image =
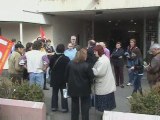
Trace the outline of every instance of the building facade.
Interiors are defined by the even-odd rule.
[[[64,43],[66,46],[69,41],[71,35],[77,35],[78,43],[82,46],[86,46],[89,39],[94,39],[97,41],[103,41],[108,43],[111,50],[112,50],[114,46],[116,41],[121,41],[124,48],[129,44],[129,38],[136,38],[138,46],[140,47],[143,53],[144,58],[152,42],[160,42],[160,0],[117,0],[119,1],[111,0],[12,0],[14,1],[6,0],[1,0],[1,3],[3,3],[2,7],[0,7],[0,34],[4,36],[9,39],[15,38],[20,41],[25,45],[27,42],[35,40],[40,34],[39,31],[39,27],[42,26],[46,33],[46,37],[51,39],[54,45],[56,45],[59,43]]]

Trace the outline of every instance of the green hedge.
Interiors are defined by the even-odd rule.
[[[149,92],[147,92],[142,96],[138,94],[133,95],[133,97],[134,98],[130,99],[131,108],[131,112],[136,113],[145,114],[156,115],[160,115],[160,85],[158,85]]]
[[[8,79],[3,78],[3,79],[0,80],[0,98],[14,99],[21,100],[31,101],[42,102],[44,101],[44,94],[42,89],[37,85],[32,85],[30,86],[28,82],[22,82],[21,86],[20,84],[14,84]]]

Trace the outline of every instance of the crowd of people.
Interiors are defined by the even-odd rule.
[[[77,44],[76,40],[76,36],[72,36],[66,50],[64,44],[58,44],[55,50],[51,45],[51,40],[47,39],[38,38],[34,43],[28,42],[25,48],[19,41],[14,45],[11,53],[9,57],[9,67],[8,71],[10,75],[11,79],[13,83],[18,82],[20,85],[22,80],[28,80],[30,85],[35,84],[39,85],[42,89],[47,90],[46,81],[48,75],[50,79],[50,85],[52,89],[51,111],[58,111],[58,94],[60,90],[61,96],[61,112],[68,112],[68,102],[66,97],[64,97],[64,89],[68,89],[68,94],[71,98],[71,120],[79,120],[80,107],[81,108],[82,120],[89,120],[89,110],[92,105],[100,112],[104,113],[104,110],[112,110],[116,108],[116,104],[114,92],[116,91],[116,86],[125,87],[124,82],[124,74],[123,74],[125,59],[127,60],[127,65],[129,80],[127,85],[133,85],[133,91],[130,96],[127,97],[129,100],[138,90],[142,96],[143,95],[141,83],[141,78],[142,80],[144,70],[146,70],[148,74],[148,78],[149,84],[151,88],[155,85],[160,81],[160,46],[157,42],[151,46],[150,51],[152,55],[149,60],[144,61],[142,56],[141,51],[136,45],[136,39],[130,39],[130,43],[126,50],[123,49],[121,42],[117,41],[115,48],[111,54],[105,42],[97,42],[94,40],[89,40],[87,48],[82,48]],[[113,63],[114,72],[112,72],[112,65]]]

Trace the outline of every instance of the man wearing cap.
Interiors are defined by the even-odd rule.
[[[24,50],[24,46],[21,44],[16,44],[15,47],[15,51],[12,51],[14,52],[10,55],[9,60],[9,67],[8,71],[12,80],[12,82],[16,83],[15,82],[21,83],[21,79],[23,74],[23,68],[20,64],[19,66],[19,61],[22,55]]]
[[[151,54],[152,52],[153,57],[148,65],[146,64],[144,64],[144,66],[147,71],[147,77],[149,84],[151,88],[159,82],[160,82],[160,45],[157,43],[156,43],[152,45],[150,49]]]

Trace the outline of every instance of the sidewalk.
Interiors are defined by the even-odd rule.
[[[125,112],[130,112],[130,105],[128,99],[126,99],[126,97],[131,95],[133,89],[132,86],[126,86],[126,85],[128,81],[128,76],[126,68],[124,71],[125,71],[124,75],[125,79],[125,87],[123,88],[117,87],[117,89],[115,93],[116,101],[117,106],[115,110],[114,108],[114,111]],[[71,110],[71,100],[72,99],[68,98],[69,108],[69,112],[67,113],[63,113],[59,111],[55,112],[52,112],[51,109],[51,99],[52,93],[52,89],[51,87],[49,91],[44,91],[45,95],[45,101],[47,109],[47,120],[70,120]],[[93,108],[95,107],[91,108],[90,113],[90,120],[98,120],[97,117],[98,112]],[[142,87],[143,91],[148,90],[149,88],[146,78],[146,74],[145,74],[142,79]],[[61,109],[60,103],[59,101],[59,109]],[[60,102],[60,98],[59,96],[59,100]]]

